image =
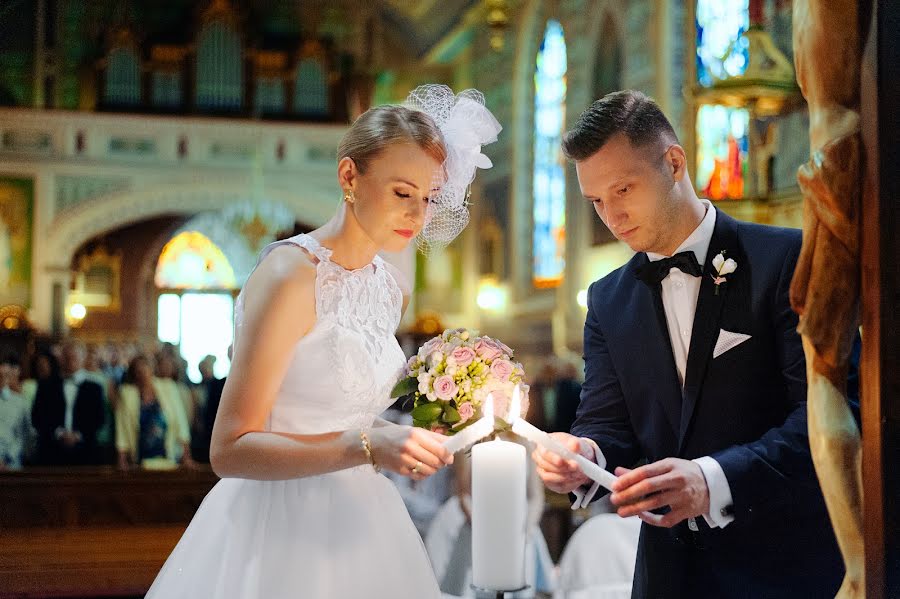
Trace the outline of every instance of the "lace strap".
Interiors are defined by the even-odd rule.
[[[323,246],[314,238],[307,234],[300,234],[285,241],[295,244],[305,249],[315,256],[320,262],[329,262],[332,254],[331,250]]]

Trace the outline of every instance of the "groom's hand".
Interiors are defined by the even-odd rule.
[[[642,521],[655,526],[670,528],[690,517],[699,517],[709,512],[709,490],[700,466],[691,461],[675,458],[667,458],[632,470],[617,467],[615,473],[619,478],[613,485],[611,500],[621,517],[638,516]],[[667,505],[671,510],[662,516],[650,511]]]
[[[538,445],[532,455],[539,475],[546,486],[554,492],[563,494],[571,492],[588,483],[590,479],[583,473],[574,461],[564,459]],[[574,452],[582,455],[592,461],[595,459],[594,452],[592,448],[573,435],[557,432],[559,433],[550,433],[550,436]]]

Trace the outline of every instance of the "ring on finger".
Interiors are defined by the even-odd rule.
[[[411,472],[414,474],[419,474],[420,472],[420,467],[422,466],[422,462],[418,460],[414,467],[411,468]]]

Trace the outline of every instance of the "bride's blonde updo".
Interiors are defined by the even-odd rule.
[[[338,147],[337,156],[338,161],[346,157],[351,158],[362,175],[366,172],[372,160],[390,145],[397,143],[415,143],[427,154],[441,164],[446,160],[447,152],[441,132],[431,117],[421,111],[397,105],[386,105],[370,109],[361,115],[351,126],[342,139]]]

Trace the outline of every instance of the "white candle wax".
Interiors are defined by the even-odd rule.
[[[547,434],[521,418],[516,418],[511,426],[513,432],[535,443],[567,460],[574,460],[586,476],[612,491],[612,485],[616,478],[613,474],[581,455],[573,452]]]
[[[526,449],[520,444],[504,441],[493,441],[475,445],[472,450],[472,529],[473,585],[479,588],[497,591],[518,589],[525,586],[526,500]]]
[[[520,386],[515,386],[507,418],[511,419],[512,431],[517,434],[568,460],[575,461],[584,474],[607,489],[612,491],[612,485],[616,478],[613,474],[604,469],[597,464],[580,455],[573,452],[554,439],[550,435],[527,422],[520,414],[521,396]]]

